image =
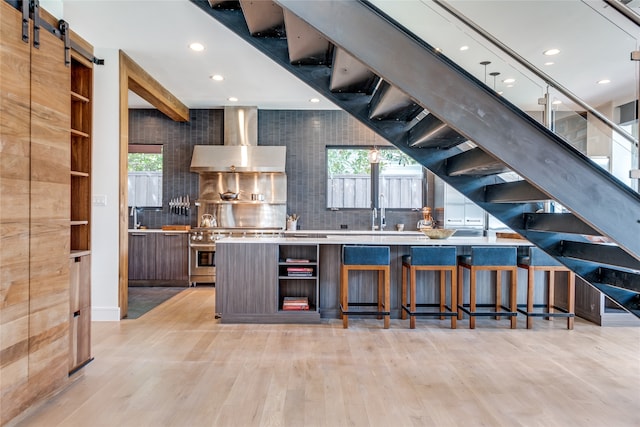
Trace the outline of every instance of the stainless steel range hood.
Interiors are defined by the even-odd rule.
[[[225,107],[224,112],[224,146],[206,145],[195,145],[190,170],[195,172],[285,172],[286,152],[286,146],[257,146],[257,107]]]

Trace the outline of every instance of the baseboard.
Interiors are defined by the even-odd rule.
[[[92,321],[120,321],[120,307],[92,307]]]

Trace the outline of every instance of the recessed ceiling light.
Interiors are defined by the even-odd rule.
[[[229,96],[228,101],[233,102],[237,102],[238,100],[238,98],[236,97],[230,97]]]
[[[466,46],[462,46],[458,49],[461,51],[465,51],[469,49],[469,46],[468,46],[464,45]]]
[[[549,49],[543,52],[544,55],[549,56],[558,55],[556,54],[560,53],[560,50],[556,48],[551,48],[553,49]]]
[[[211,79],[215,81],[223,81],[224,79],[225,78],[221,75],[217,74],[210,76]]]
[[[312,103],[318,103],[320,102],[319,98],[311,98],[309,101]]]
[[[503,80],[503,83],[508,84],[516,82],[514,78],[508,78]]]
[[[549,62],[545,62],[544,64],[545,66],[549,66],[554,65],[554,62],[550,61]]]
[[[191,43],[188,47],[194,51],[198,51],[196,52],[202,51],[206,48],[203,47],[205,46],[200,43]]]
[[[609,79],[603,79],[596,82],[599,84],[607,84],[611,82]]]
[[[438,53],[442,53],[442,49],[438,47],[437,46],[434,50]]]
[[[554,105],[558,105],[562,104],[562,101],[560,100],[555,100],[551,103]]]

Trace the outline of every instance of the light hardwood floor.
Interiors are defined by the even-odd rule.
[[[468,426],[640,426],[640,328],[602,328],[577,318],[574,331],[565,330],[566,321],[536,319],[533,331],[524,329],[524,318],[518,320],[518,330],[508,330],[508,322],[479,318],[476,330],[469,330],[466,317],[456,330],[449,329],[449,320],[418,320],[416,330],[408,329],[408,321],[393,319],[389,330],[381,329],[383,321],[352,319],[346,331],[338,319],[315,325],[223,325],[214,319],[214,288],[190,288],[138,319],[93,323],[93,362],[86,366],[71,387],[32,411],[18,426]]]

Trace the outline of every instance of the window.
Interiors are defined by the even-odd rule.
[[[368,209],[372,207],[371,197],[372,168],[367,156],[374,147],[327,147],[327,208],[335,209],[350,208],[357,208]],[[398,209],[417,209],[423,205],[423,181],[424,175],[422,166],[414,160],[399,150],[392,148],[379,148],[379,193],[382,197],[382,203],[385,208]]]
[[[162,184],[163,164],[162,145],[152,145],[130,144],[128,154],[128,205],[138,207],[162,207]]]

